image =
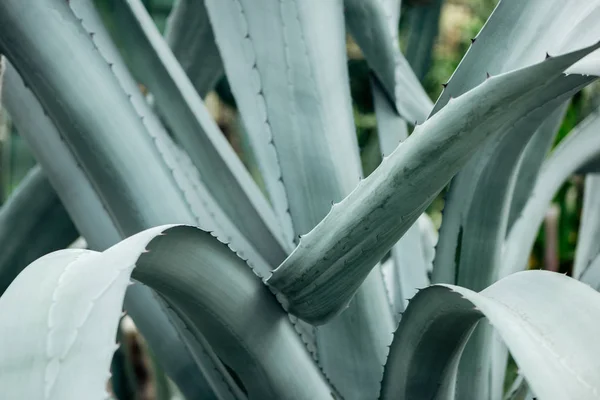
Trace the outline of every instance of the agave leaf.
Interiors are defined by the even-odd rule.
[[[30,148],[39,162],[79,231],[85,236],[92,249],[105,249],[120,240],[121,236],[88,179],[61,137],[55,126],[44,113],[39,103],[32,94],[28,91],[12,66],[8,64],[5,78],[4,93],[5,105],[28,143]],[[209,397],[213,391],[223,399],[229,398],[222,393],[230,393],[229,389],[219,392],[219,387],[210,387],[201,374],[206,371],[214,377],[207,378],[212,382],[222,382],[219,366],[198,358],[196,362],[204,361],[204,368],[200,370],[189,354],[188,346],[198,347],[198,343],[182,343],[179,332],[169,323],[165,311],[151,290],[139,285],[129,287],[125,299],[125,308],[132,317],[167,373],[177,384],[189,399],[201,399]],[[188,376],[195,376],[192,381]]]
[[[286,315],[270,292],[239,257],[210,234],[192,227],[171,225],[153,228],[130,237],[101,253],[83,250],[55,252],[36,261],[22,272],[0,300],[0,309],[10,317],[2,319],[0,333],[5,351],[0,364],[0,384],[9,398],[53,398],[62,399],[97,398],[103,394],[121,305],[130,275],[153,287],[187,316],[203,333],[225,363],[238,373],[251,398],[323,399],[332,395],[328,385],[317,369]],[[25,302],[31,306],[21,313],[11,312]],[[38,295],[31,299],[29,293],[35,288]]]
[[[340,200],[354,188],[361,174],[356,137],[352,118],[346,61],[343,13],[341,1],[264,0],[257,3],[251,0],[207,0],[206,4],[229,81],[256,155],[267,189],[272,199],[285,195],[295,235],[302,235],[314,227],[328,212],[332,203]],[[340,317],[315,331],[319,366],[345,399],[373,398],[378,390],[387,346],[390,342],[393,323],[380,274],[376,271],[368,277],[354,300]],[[284,226],[286,215],[279,214]]]
[[[200,192],[201,197],[220,206],[209,211],[221,215],[219,208],[226,213],[218,219],[234,221],[237,228],[265,259],[273,266],[278,265],[285,257],[291,248],[291,243],[284,242],[283,235],[271,208],[266,200],[210,115],[199,95],[195,91],[190,81],[172,53],[140,0],[128,0],[124,2],[118,2],[115,15],[118,28],[122,38],[128,43],[128,54],[140,79],[152,92],[157,107],[171,128],[175,137],[189,154],[192,161],[200,172],[203,181],[210,192],[204,191]],[[237,235],[233,227],[222,227],[223,235]]]
[[[433,0],[435,1],[413,4],[407,11],[407,23],[408,27],[406,52],[406,58],[417,77],[422,81],[425,77],[429,69],[433,49],[439,30],[440,16],[444,0]]]
[[[433,281],[457,284],[475,290],[481,290],[496,281],[499,269],[505,264],[500,262],[503,239],[506,234],[510,205],[520,159],[529,140],[542,123],[558,104],[546,105],[546,111],[540,111],[499,132],[461,171],[453,180],[445,200],[444,215],[433,273]],[[549,55],[561,54],[596,42],[600,33],[597,24],[586,16],[588,12],[598,15],[600,2],[596,0],[588,2],[553,0],[549,1],[539,0],[524,2],[512,0],[504,0],[499,3],[456,70],[434,108],[434,113],[443,108],[452,96],[457,96],[476,86],[488,76],[506,72],[531,65]],[[463,358],[459,386],[460,395],[466,399],[480,400],[489,398],[488,377],[489,360],[485,354],[490,346],[469,344],[466,352],[470,355]],[[490,338],[478,331],[473,338],[488,343]],[[504,371],[493,371],[493,376],[499,376]],[[581,85],[585,84],[587,78],[581,77]]]
[[[547,209],[556,193],[565,180],[573,173],[600,155],[600,137],[596,134],[600,128],[600,120],[599,113],[597,110],[581,122],[575,128],[554,150],[542,166],[539,176],[528,200],[520,216],[515,222],[506,239],[503,256],[503,265],[498,276],[502,277],[526,268],[529,255],[539,228],[542,222]]]
[[[581,84],[579,76],[561,77],[562,72],[575,62],[597,48],[598,44],[584,49],[546,60],[536,65],[488,79],[483,84],[449,103],[443,113],[438,113],[421,125],[366,179],[345,199],[333,208],[323,221],[301,240],[299,245],[269,279],[269,283],[279,291],[283,303],[288,305],[290,312],[311,323],[323,323],[341,310],[373,267],[414,222],[455,173],[468,161],[471,156],[490,136],[537,110],[542,106],[566,95]]]
[[[212,90],[224,72],[222,62],[210,24],[203,0],[176,0],[167,20],[164,36],[166,41],[199,95],[203,98]]]
[[[528,139],[536,133],[533,127],[539,125],[546,117],[547,113],[556,108],[560,103],[564,102],[565,96],[561,96],[540,109],[521,122],[513,125],[506,137],[497,136],[495,146],[488,145],[478,156],[479,170],[471,170],[478,175],[472,183],[466,183],[473,189],[471,198],[461,195],[459,188],[464,187],[465,179],[473,165],[471,164],[465,169],[466,175],[459,174],[452,183],[450,193],[445,200],[448,210],[444,209],[444,216],[456,211],[457,203],[469,204],[468,208],[462,210],[460,230],[456,250],[449,259],[442,259],[449,254],[445,251],[452,246],[453,237],[446,234],[450,231],[442,224],[439,252],[434,267],[434,280],[440,272],[452,276],[450,282],[476,290],[481,290],[496,280],[501,261],[502,247],[506,234],[510,201],[518,174],[517,166]],[[493,333],[487,324],[479,324],[464,352],[464,356],[461,360],[460,382],[458,387],[459,397],[471,396],[472,399],[483,399],[501,395],[501,391],[494,392],[487,382],[497,380],[494,385],[501,389],[504,376],[506,357],[497,360],[500,370],[487,370],[492,364],[488,363],[493,356]],[[579,79],[587,82],[586,78]]]
[[[393,261],[391,284],[394,288],[389,292],[393,293],[392,301],[393,311],[398,321],[410,298],[416,294],[417,290],[429,286],[429,280],[427,276],[427,265],[420,227],[417,221],[408,230],[400,240],[391,248],[391,257]],[[372,84],[374,104],[377,120],[379,145],[383,155],[388,156],[408,137],[407,126],[406,122],[395,112],[378,82],[373,79]]]
[[[553,112],[539,127],[525,147],[519,162],[518,170],[515,185],[511,199],[510,210],[507,226],[510,229],[522,210],[534,186],[541,167],[551,148],[567,110],[569,103],[565,103]]]
[[[54,253],[43,257],[26,268],[9,287],[0,300],[0,308],[4,317],[0,327],[3,355],[0,365],[0,385],[6,398],[43,398],[47,399],[106,398],[106,381],[110,377],[109,368],[112,355],[116,347],[114,342],[124,294],[129,280],[128,274],[120,274],[118,269],[98,268],[72,269],[86,261],[90,266],[97,258],[95,253],[79,249],[72,249]],[[29,295],[35,290],[36,296]]]
[[[265,182],[269,194],[273,200],[286,194],[295,235],[305,234],[324,216],[332,201],[338,201],[359,182],[361,164],[350,162],[346,169],[338,168],[335,162],[355,157],[357,153],[357,139],[347,139],[354,134],[354,129],[346,63],[342,6],[340,1],[262,0],[259,8],[252,0],[207,0],[206,5],[232,90],[258,159],[260,170],[280,165],[282,182]],[[324,56],[329,60],[326,64],[322,62]],[[279,214],[281,221],[286,215]]]
[[[582,210],[581,224],[578,235],[578,239],[573,269],[573,277],[578,279],[585,275],[586,271],[600,254],[600,244],[597,243],[597,239],[600,233],[600,176],[596,174],[588,174],[585,179],[583,209]]]
[[[370,67],[374,72],[400,115],[412,124],[416,121],[423,122],[427,117],[433,105],[407,61],[399,50],[398,27],[399,6],[394,10],[379,0],[344,0],[346,22],[350,32],[363,52]]]
[[[2,250],[0,254],[0,297],[12,281],[25,266],[42,256],[53,251],[65,248],[75,241],[79,235],[77,230],[40,167],[36,165],[25,177],[6,202],[0,209],[0,246]]]
[[[595,317],[600,310],[600,295],[586,285],[563,275],[546,271],[524,271],[505,278],[479,293],[460,287],[449,285],[434,285],[418,293],[411,301],[395,335],[384,375],[382,399],[453,399],[458,360],[473,328],[479,319],[486,317],[503,338],[532,389],[540,399],[587,399],[598,398],[600,391],[596,377],[600,363],[592,354],[600,354],[597,338],[600,333],[600,325]]]

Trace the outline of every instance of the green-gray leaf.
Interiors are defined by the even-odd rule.
[[[600,399],[600,388],[597,378],[600,361],[593,355],[600,354],[597,338],[600,333],[600,325],[595,317],[600,311],[600,294],[580,282],[560,274],[544,271],[524,271],[503,279],[479,293],[453,285],[434,285],[418,293],[409,305],[397,330],[387,363],[383,383],[382,399],[454,399],[455,382],[458,362],[467,339],[479,319],[486,317],[503,338],[532,389],[540,399]]]
[[[204,4],[204,0],[176,0],[167,20],[164,36],[173,53],[190,79],[199,95],[204,98],[209,91],[213,89],[217,82],[224,72],[223,66]]]
[[[285,313],[270,292],[239,257],[210,234],[192,227],[171,225],[153,228],[130,237],[101,253],[83,250],[69,250],[53,253],[38,260],[21,273],[0,300],[0,309],[5,317],[0,323],[0,336],[5,350],[0,361],[0,386],[7,398],[37,398],[58,399],[103,398],[121,305],[130,275],[157,290],[198,328],[214,348],[221,359],[238,374],[251,398],[324,399],[331,396],[331,390],[313,362]],[[13,311],[27,303],[19,313]],[[35,288],[36,296],[29,296]]]
[[[6,202],[0,209],[0,272],[0,296],[21,270],[36,259],[53,251],[66,248],[78,238],[79,234],[57,195],[39,166],[35,166],[25,177]]]
[[[488,79],[480,86],[453,100],[440,112],[415,129],[412,135],[345,199],[333,208],[326,218],[301,240],[299,246],[273,274],[268,282],[282,294],[282,301],[288,304],[291,312],[312,323],[323,323],[341,310],[373,267],[392,246],[408,229],[455,173],[468,161],[475,150],[497,131],[512,124],[581,84],[579,76],[563,78],[561,73],[575,62],[600,46],[596,44],[585,49],[548,59],[536,65]]]
[[[346,22],[352,35],[362,50],[370,67],[375,73],[378,79],[382,82],[382,86],[399,114],[411,123],[425,121],[433,105],[407,61],[400,51],[398,37],[397,10],[392,10],[379,0],[344,0]]]

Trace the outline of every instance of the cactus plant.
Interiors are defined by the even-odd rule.
[[[600,263],[593,237],[598,230],[597,199],[598,116],[593,112],[547,156],[570,98],[600,76],[600,0],[500,0],[434,105],[420,84],[430,53],[415,36],[409,49],[417,75],[399,49],[400,0],[175,0],[163,38],[141,0],[115,0],[105,23],[90,0],[3,0],[0,4],[0,51],[3,55],[2,101],[39,164],[0,212],[0,244],[10,251],[0,259],[0,277],[7,288],[0,298],[0,391],[9,399],[107,399],[106,384],[122,305],[133,319],[164,370],[187,399],[502,399],[508,350],[522,371],[506,396],[536,396],[543,399],[600,399],[597,375],[599,357]],[[571,174],[587,173],[584,213],[573,278],[546,271],[523,271],[536,234],[554,194]],[[346,58],[346,28],[360,47],[368,65],[382,163],[364,179],[353,118]],[[241,132],[253,153],[262,186],[258,185],[214,122],[203,99],[226,75],[243,125]],[[439,235],[424,211],[448,185]],[[413,15],[437,25],[442,2],[435,1]],[[50,251],[68,246],[79,233],[89,248]],[[429,47],[437,30],[430,26],[423,42]],[[20,218],[25,224],[16,231],[12,225]]]

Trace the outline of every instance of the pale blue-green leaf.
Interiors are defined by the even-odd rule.
[[[66,248],[78,238],[79,234],[73,223],[49,182],[39,166],[35,166],[25,177],[0,209],[0,274],[0,296],[21,270],[36,259],[53,251]]]
[[[597,44],[584,49],[546,60],[536,65],[488,79],[485,83],[450,102],[443,113],[438,113],[421,125],[367,178],[346,198],[334,207],[321,223],[301,240],[299,245],[269,279],[269,283],[280,292],[280,297],[292,313],[311,323],[322,323],[339,313],[377,262],[408,229],[459,169],[463,167],[477,149],[494,133],[512,125],[572,90],[581,84],[579,76],[562,79],[562,71],[600,46]]]
[[[456,284],[480,291],[496,280],[498,271],[504,264],[500,262],[503,240],[506,235],[511,200],[517,176],[517,168],[525,147],[534,133],[558,104],[546,106],[503,130],[493,134],[493,138],[476,154],[452,181],[446,196],[442,223],[433,274],[433,281]],[[539,62],[549,55],[553,56],[597,42],[600,37],[600,27],[587,18],[587,12],[598,13],[600,1],[558,0],[536,0],[523,2],[519,0],[501,0],[477,36],[434,107],[434,113],[443,108],[452,96],[457,97],[484,81],[486,77],[515,70]],[[490,400],[488,371],[489,365],[485,347],[465,350],[481,358],[464,357],[461,361],[459,390],[466,400]],[[592,80],[581,76],[579,84],[558,78],[554,86],[565,85],[575,88]],[[498,376],[504,372],[494,370],[491,375]],[[475,338],[482,334],[477,332]]]
[[[578,238],[573,269],[573,277],[577,279],[581,278],[592,263],[600,254],[600,243],[598,243],[598,238],[600,234],[600,176],[597,174],[588,174],[585,180],[583,205],[581,219],[581,225],[579,229]]]
[[[351,34],[361,49],[370,67],[375,73],[378,79],[382,82],[382,86],[394,105],[398,113],[410,123],[423,122],[431,111],[433,104],[425,92],[407,61],[401,53],[399,46],[397,18],[393,9],[379,0],[344,0],[346,22]]]
[[[190,79],[198,94],[203,98],[213,89],[217,82],[223,75],[224,71],[222,62],[210,24],[203,0],[176,0],[167,20],[164,36],[173,53]]]
[[[348,79],[342,1],[264,0],[258,5],[252,0],[206,0],[206,5],[236,103],[243,119],[268,191],[272,199],[285,196],[289,205],[289,215],[280,214],[283,224],[291,216],[295,236],[307,233],[327,214],[333,202],[339,201],[355,187],[361,175],[356,136],[354,129]],[[372,398],[377,393],[387,346],[393,326],[381,277],[375,272],[366,281],[360,292],[340,317],[316,331],[318,361],[326,375],[346,399]]]
[[[358,154],[354,129],[346,63],[344,25],[341,0],[328,1],[264,0],[259,7],[251,0],[207,0],[206,5],[234,96],[257,154],[258,161],[270,167],[279,164],[293,222],[295,235],[304,234],[323,218],[332,201],[338,201],[359,182],[360,165],[354,161]],[[281,191],[274,182],[265,182],[271,197],[279,197]],[[347,162],[347,167],[341,168],[336,164]],[[257,152],[270,152],[269,157]]]
[[[407,23],[408,27],[406,52],[406,58],[417,77],[422,81],[429,70],[433,49],[439,30],[440,16],[444,0],[434,0],[429,2],[417,3],[410,6],[407,11]]]
[[[596,339],[600,333],[600,325],[595,317],[600,311],[600,295],[586,285],[563,275],[546,271],[525,271],[505,278],[479,293],[460,287],[449,285],[435,285],[419,292],[411,302],[396,332],[386,367],[383,383],[383,399],[453,399],[458,360],[473,328],[479,319],[486,317],[503,338],[532,389],[543,400],[584,399],[600,399],[600,387],[597,378],[600,348]]]
[[[0,363],[0,385],[4,397],[14,399],[105,399],[108,395],[106,388],[111,358],[116,347],[115,340],[123,299],[129,280],[128,266],[120,268],[105,268],[97,254],[88,250],[72,249],[49,254],[28,266],[15,280],[0,299],[0,307],[3,317],[0,323],[0,340],[4,351]]]
[[[515,222],[507,237],[503,254],[503,266],[500,270],[499,277],[503,277],[526,268],[529,255],[535,240],[539,228],[543,220],[547,210],[555,194],[568,177],[584,165],[600,156],[600,135],[597,134],[600,129],[600,115],[597,109],[580,123],[576,127],[554,150],[542,166],[538,179],[520,216]]]
[[[435,282],[453,283],[476,290],[481,290],[497,280],[498,272],[501,266],[502,245],[506,236],[511,200],[518,175],[518,166],[527,142],[535,133],[535,127],[542,123],[547,116],[585,83],[588,78],[572,77],[575,79],[561,79],[553,84],[553,90],[563,87],[566,94],[558,97],[513,125],[507,133],[498,135],[476,157],[453,181],[446,199],[439,244],[434,265],[433,277]],[[488,382],[496,380],[495,388],[502,386],[505,367],[497,371],[489,370],[494,364],[489,364],[493,353],[490,343],[492,331],[480,326],[475,331],[465,350],[465,355],[461,360],[458,390],[459,396],[475,400],[484,399],[498,399],[502,392],[493,392]],[[459,236],[448,234],[458,228]],[[445,280],[440,280],[440,275],[445,275]],[[498,359],[498,365],[506,362]],[[575,90],[567,91],[575,85]],[[452,224],[459,221],[460,225]]]
[[[247,396],[238,385],[232,377],[214,350],[203,335],[183,313],[167,302],[161,296],[155,295],[158,302],[166,311],[163,315],[168,315],[168,321],[153,321],[156,322],[170,322],[174,325],[186,344],[188,350],[198,366],[202,375],[208,383],[209,387],[215,389],[206,390],[200,394],[199,398],[233,399],[246,400]],[[183,379],[198,380],[198,372],[190,369],[186,369],[181,372],[187,376],[180,378]],[[206,368],[213,368],[213,371]]]
[[[203,334],[223,361],[238,374],[250,398],[325,399],[331,396],[331,389],[314,364],[285,313],[267,288],[235,253],[208,233],[192,227],[170,225],[152,228],[130,237],[101,253],[83,250],[57,252],[40,259],[23,271],[0,300],[3,313],[14,315],[0,322],[0,334],[5,348],[11,348],[0,361],[0,386],[7,389],[9,398],[55,398],[60,399],[101,398],[114,345],[114,336],[124,294],[132,271],[134,277],[155,289],[187,317]],[[27,302],[31,305],[26,312],[14,313],[13,308]],[[29,293],[34,287],[38,295],[32,300]]]
[[[540,126],[527,144],[519,161],[518,170],[515,185],[511,199],[510,210],[508,220],[508,230],[511,227],[521,212],[534,186],[541,167],[551,148],[567,110],[569,103],[565,103],[553,112]]]
[[[392,296],[392,309],[398,322],[410,298],[416,294],[417,290],[429,286],[429,280],[427,276],[427,264],[419,225],[416,221],[398,242],[391,248],[391,257],[393,261],[392,275],[390,284],[393,288],[388,290]],[[371,84],[377,121],[378,138],[381,151],[384,157],[389,156],[396,148],[403,141],[408,137],[407,126],[406,122],[397,114],[377,81],[372,79]]]
[[[201,197],[214,198],[226,215],[222,216],[222,220],[228,217],[245,237],[268,262],[274,267],[280,263],[291,249],[291,241],[286,241],[272,209],[231,147],[208,112],[202,100],[194,89],[185,73],[157,29],[140,0],[129,0],[118,3],[115,15],[117,28],[128,45],[128,53],[136,73],[153,94],[158,109],[172,129],[174,136],[181,144],[200,173],[203,181],[210,192],[203,192]],[[223,227],[223,235],[235,235],[236,231],[230,232]]]
[[[43,168],[56,192],[78,228],[93,249],[105,249],[117,242],[122,238],[100,198],[52,122],[48,119],[37,99],[25,87],[12,65],[8,64],[4,92],[5,105],[11,114],[22,135],[28,142],[29,147]],[[166,320],[165,311],[157,301],[152,291],[140,285],[129,286],[125,299],[125,307],[134,320],[165,370],[189,399],[206,398],[213,391],[223,399],[228,399],[225,395],[229,390],[220,392],[216,389],[210,387],[202,377],[199,367],[190,356],[188,346],[197,347],[196,343],[182,343],[179,332]],[[204,360],[205,369],[214,376],[219,373],[219,368]],[[193,381],[187,378],[194,376]]]

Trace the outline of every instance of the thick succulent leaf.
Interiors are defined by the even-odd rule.
[[[154,225],[158,222],[146,217],[151,213],[157,215],[161,205],[168,204],[173,210],[169,220],[185,222],[193,218],[182,193],[172,189],[173,175],[165,163],[149,162],[157,158],[158,149],[108,63],[102,57],[91,38],[72,13],[65,2],[8,1],[1,4],[1,18],[0,45],[25,82],[32,90],[76,156],[83,169],[93,182],[109,212],[122,232],[133,233],[139,230],[140,225]],[[39,65],[47,66],[40,70]]]
[[[600,136],[597,134],[600,128],[600,113],[596,110],[580,123],[576,127],[553,151],[543,165],[539,176],[528,200],[520,216],[515,222],[506,239],[503,257],[503,266],[500,270],[499,278],[526,268],[529,255],[535,240],[539,228],[554,196],[561,186],[570,175],[600,155]]]
[[[56,252],[40,259],[30,266],[14,281],[0,301],[3,313],[14,316],[3,320],[0,326],[0,336],[7,351],[0,362],[1,386],[7,390],[10,398],[55,398],[60,399],[101,398],[114,345],[114,336],[124,294],[131,274],[135,266],[134,277],[157,290],[200,329],[222,360],[238,374],[251,398],[325,399],[331,396],[331,390],[313,362],[286,315],[270,292],[239,257],[210,234],[188,226],[159,226],[134,235],[101,253],[80,250]],[[30,305],[25,313],[14,313],[14,309],[24,303]],[[38,296],[31,300],[30,292],[35,289]]]
[[[596,45],[561,56],[548,59],[536,65],[488,79],[480,86],[449,103],[444,110],[417,127],[408,139],[401,145],[366,179],[345,199],[333,208],[323,221],[301,240],[299,245],[269,279],[269,283],[279,291],[283,302],[288,304],[290,312],[312,323],[323,323],[341,310],[376,263],[408,229],[452,177],[470,158],[473,153],[494,133],[513,124],[581,84],[581,78],[575,76],[564,79],[561,75],[565,69],[600,45]]]
[[[392,265],[390,278],[391,282],[387,283],[393,288],[388,288],[392,298],[392,305],[397,321],[408,303],[408,299],[412,298],[418,290],[429,285],[429,280],[427,276],[427,263],[419,223],[415,222],[395,245],[391,250]],[[395,112],[378,83],[373,79],[372,84],[374,104],[377,120],[379,146],[384,157],[389,156],[408,136],[406,122]]]
[[[428,2],[417,3],[410,6],[407,11],[407,23],[408,27],[406,52],[406,58],[415,74],[420,80],[424,79],[429,69],[433,49],[439,30],[440,16],[444,0],[436,0]]]
[[[200,97],[204,98],[214,87],[224,72],[223,66],[204,4],[204,0],[176,0],[167,20],[164,36],[170,48],[189,78]]]
[[[39,162],[79,231],[84,235],[92,249],[105,249],[121,239],[121,235],[88,179],[61,137],[55,126],[45,114],[35,97],[28,91],[12,66],[8,63],[4,91],[5,105],[36,158]],[[205,363],[201,370],[189,354],[188,346],[199,347],[194,343],[182,343],[179,332],[169,322],[164,309],[157,301],[151,289],[138,285],[129,287],[125,299],[125,308],[132,317],[164,369],[189,399],[206,398],[213,391],[224,399],[229,398],[222,393],[229,393],[229,389],[220,392],[218,387],[209,387],[201,371],[207,371],[211,374],[207,379],[217,382],[221,380],[219,367],[204,360],[196,359]]]
[[[36,259],[53,251],[66,248],[78,238],[79,234],[60,201],[40,167],[36,165],[25,177],[0,209],[0,272],[0,296],[23,268]]]
[[[515,185],[520,158],[529,140],[557,104],[547,106],[499,132],[478,152],[452,181],[445,200],[444,214],[433,274],[433,282],[453,283],[480,291],[496,280],[498,271],[504,264],[500,262],[502,240],[505,236],[512,195]],[[443,108],[452,96],[459,96],[482,82],[489,76],[529,66],[549,55],[559,54],[597,42],[600,35],[598,25],[587,17],[587,13],[598,13],[600,2],[596,0],[588,1],[537,0],[524,2],[517,0],[502,0],[477,36],[434,107],[434,113]],[[459,387],[465,399],[481,400],[489,399],[487,372],[489,361],[485,359],[486,346],[482,345],[477,349],[467,349],[468,353],[481,354],[462,358]],[[557,80],[556,85],[570,85],[563,80]],[[499,376],[500,371],[494,371],[492,375]],[[583,76],[581,85],[587,80]]]
[[[75,399],[80,398],[103,399],[107,397],[106,386],[111,358],[116,347],[115,338],[124,295],[129,279],[127,268],[104,268],[97,254],[87,250],[73,249],[50,254],[29,265],[16,279],[0,299],[0,310],[3,316],[0,326],[0,339],[4,353],[0,362],[0,384],[4,396],[11,398]]]
[[[379,0],[344,0],[346,22],[350,32],[361,49],[370,67],[375,73],[385,91],[394,104],[397,111],[401,116],[412,123],[417,122],[423,122],[427,117],[433,105],[407,61],[401,53],[399,46],[397,17],[392,9]]]
[[[539,171],[551,148],[567,110],[569,103],[565,103],[552,113],[540,126],[527,144],[519,161],[518,170],[515,185],[511,199],[510,209],[507,226],[510,229],[522,210],[538,177]]]
[[[492,14],[450,80],[434,108],[437,113],[453,96],[457,96],[473,88],[485,79],[487,74],[496,75],[529,65],[542,59],[549,54],[554,55],[598,40],[599,28],[586,15],[600,12],[597,0],[588,2],[553,0],[538,0],[523,2],[516,0],[502,0]],[[508,207],[505,203],[512,198],[506,195],[511,191],[510,184],[517,162],[512,162],[513,168],[490,167],[514,160],[527,142],[522,133],[513,128],[495,141],[491,141],[461,172],[452,182],[444,210],[444,221],[434,269],[434,282],[456,282],[454,261],[458,254],[463,255],[462,243],[471,243],[470,237],[481,237],[467,232],[462,227],[470,209],[489,209],[489,215],[499,215]],[[520,130],[532,135],[542,120],[531,117],[529,121],[522,121],[519,125]],[[501,217],[490,232],[497,238],[505,217]],[[472,200],[478,190],[480,200],[495,199],[493,205]],[[481,177],[485,172],[493,177],[486,183]],[[520,138],[521,146],[505,143],[515,141],[514,137]],[[486,243],[498,243],[490,238],[481,238]],[[494,267],[487,260],[482,264]],[[493,254],[498,252],[488,250],[485,254]],[[498,143],[505,147],[500,152]],[[463,241],[463,232],[469,236]],[[489,279],[480,288],[490,284]],[[497,183],[503,179],[503,186]],[[472,221],[478,220],[473,216]]]
[[[575,257],[573,268],[573,277],[578,279],[585,275],[586,271],[600,254],[600,243],[598,243],[598,238],[600,234],[600,175],[594,174],[588,174],[585,179],[583,209],[582,208],[581,225],[579,231]]]
[[[277,265],[284,259],[291,247],[291,241],[285,241],[272,209],[234,151],[220,131],[180,65],[159,32],[144,6],[141,0],[129,0],[119,3],[115,13],[116,25],[123,39],[130,44],[127,51],[134,69],[141,80],[153,94],[156,106],[172,130],[175,137],[181,144],[200,173],[203,181],[210,192],[202,192],[202,198],[213,198],[225,213],[220,219],[234,221],[238,229],[246,238],[273,267]],[[236,234],[223,229],[225,235]],[[215,214],[219,210],[210,210]]]
[[[359,182],[360,164],[353,162],[358,153],[354,129],[346,63],[344,24],[341,0],[330,1],[262,0],[259,7],[253,0],[206,0],[206,5],[231,86],[261,168],[271,168],[279,164],[295,235],[306,234],[324,216],[332,201],[338,201]],[[283,183],[265,181],[267,190],[273,200],[283,196]],[[338,168],[335,163],[348,161],[346,168]]]
[[[597,377],[600,349],[597,338],[600,333],[600,325],[595,317],[600,311],[600,295],[586,285],[564,275],[546,271],[525,271],[508,277],[478,293],[465,288],[449,285],[434,285],[418,293],[411,301],[396,332],[386,367],[383,383],[382,399],[453,399],[458,360],[473,328],[480,318],[486,317],[503,338],[532,389],[540,399],[597,399],[600,395]]]
[[[295,235],[306,234],[328,213],[332,202],[338,202],[355,187],[361,174],[349,92],[342,1],[261,0],[207,0],[206,4],[234,96],[243,119],[268,191],[272,199],[286,197],[290,215],[279,213],[283,225],[290,216]],[[366,280],[356,297],[339,317],[316,331],[318,362],[327,376],[345,399],[373,398],[378,390],[387,346],[390,342],[393,323],[380,274],[374,271]],[[274,173],[280,166],[281,175]]]

